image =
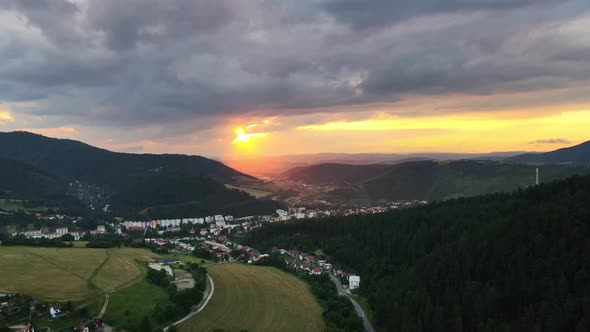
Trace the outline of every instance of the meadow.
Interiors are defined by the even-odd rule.
[[[308,285],[303,281],[292,275],[271,267],[264,267],[230,263],[213,265],[207,268],[215,284],[215,291],[210,301],[204,310],[188,321],[178,326],[178,330],[183,332],[194,331],[213,331],[217,329],[222,329],[230,331],[237,331],[244,329],[251,331],[323,331],[325,327],[322,315],[322,309],[310,291]]]
[[[42,300],[53,301],[64,301],[68,300],[81,301],[96,297],[103,293],[120,289],[133,284],[141,279],[144,273],[144,268],[136,261],[150,261],[160,257],[144,249],[123,248],[103,249],[71,248],[6,247],[0,247],[0,291],[22,293]]]

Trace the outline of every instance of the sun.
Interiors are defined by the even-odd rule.
[[[240,143],[243,144],[247,144],[251,142],[252,138],[263,137],[267,135],[269,133],[246,133],[244,129],[245,128],[239,127],[235,129],[236,136],[232,142],[232,144],[236,144]]]

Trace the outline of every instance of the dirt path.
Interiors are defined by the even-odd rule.
[[[105,293],[105,301],[101,309],[101,310],[97,316],[97,318],[102,318],[106,311],[109,303],[110,297],[108,293]]]

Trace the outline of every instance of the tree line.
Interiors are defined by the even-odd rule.
[[[590,177],[585,176],[519,190],[509,194],[496,194],[431,203],[425,206],[386,213],[272,224],[250,233],[247,243],[262,250],[275,246],[309,251],[320,248],[334,261],[361,275],[360,294],[368,298],[378,330],[386,331],[590,331],[590,240]]]

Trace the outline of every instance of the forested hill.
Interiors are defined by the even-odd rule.
[[[36,200],[56,201],[65,199],[68,188],[68,183],[56,176],[43,171],[34,167],[17,161],[4,159],[0,158],[0,198],[4,197],[17,198],[24,198]]]
[[[226,188],[224,184],[239,184],[243,181],[257,182],[257,179],[239,172],[219,162],[198,156],[137,154],[117,153],[94,147],[77,141],[51,138],[25,132],[0,133],[0,168],[6,171],[0,175],[0,189],[5,197],[56,202],[58,206],[63,206],[83,194],[93,193],[88,188],[100,188],[100,194],[91,194],[99,198],[94,204],[101,208],[107,204],[111,207],[114,214],[131,218],[140,215],[151,218],[188,217],[217,213],[230,214],[238,216],[273,213],[277,208],[284,208],[280,203],[266,199],[257,199],[243,192]],[[76,184],[69,197],[65,194],[70,183]],[[77,181],[83,184],[78,190]]]
[[[361,293],[367,297],[375,313],[376,325],[383,331],[590,331],[590,206],[590,176],[573,178],[507,194],[497,194],[452,200],[411,209],[382,214],[344,217],[279,224],[275,223],[251,233],[249,244],[263,249],[273,245],[289,248],[298,247],[303,250],[321,248],[335,261],[361,274]]]
[[[224,183],[235,183],[238,178],[253,178],[237,171],[217,161],[198,156],[119,153],[97,148],[78,141],[52,138],[26,132],[11,132],[9,133],[0,133],[0,158],[17,160],[71,180],[77,180],[105,187],[115,187],[130,176],[140,176],[162,171],[181,172],[194,176],[203,176],[212,178]]]
[[[284,204],[268,199],[257,199],[242,191],[227,188],[222,184],[209,178],[192,176],[180,173],[161,172],[150,175],[130,178],[122,189],[113,195],[111,199],[113,211],[117,215],[133,217],[140,214],[146,217],[159,219],[174,216],[178,218],[216,214],[232,215],[240,217],[249,215],[270,214],[280,208],[285,208]]]
[[[366,174],[374,174],[370,179],[360,184],[339,189],[323,194],[320,198],[332,201],[363,202],[402,200],[441,200],[465,196],[472,196],[497,192],[506,192],[535,184],[535,166],[516,164],[510,164],[491,161],[458,160],[441,162],[437,161],[424,161],[410,162],[392,166],[380,174],[372,170],[366,170]],[[540,182],[548,182],[569,177],[576,174],[589,174],[590,168],[560,165],[545,165],[540,167]]]
[[[544,153],[533,153],[523,154],[507,158],[506,162],[519,163],[544,164],[565,164],[582,165],[586,166],[590,165],[590,141],[574,146],[560,149]]]
[[[358,165],[331,163],[323,163],[316,165],[292,168],[281,175],[291,180],[308,184],[341,186],[348,185],[356,185],[380,174],[392,166],[384,164]]]

